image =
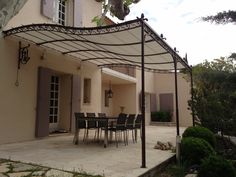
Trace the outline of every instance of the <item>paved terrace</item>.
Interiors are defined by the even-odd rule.
[[[176,127],[146,126],[146,150],[147,168],[140,168],[141,162],[141,141],[139,138],[137,143],[133,144],[131,138],[131,134],[130,132],[129,145],[124,147],[124,143],[120,143],[118,149],[114,143],[110,144],[107,148],[103,148],[103,143],[97,144],[99,143],[91,142],[86,143],[80,142],[79,145],[72,145],[73,135],[70,134],[50,137],[38,140],[10,144],[0,145],[0,158],[5,158],[28,163],[32,163],[68,171],[77,171],[79,172],[84,171],[91,174],[99,174],[108,177],[135,177],[140,175],[174,155],[169,151],[162,151],[153,148],[157,141],[165,142],[169,141],[175,144],[176,131]],[[183,132],[184,128],[180,128],[181,132]],[[82,132],[79,139],[83,136]],[[92,132],[91,135],[90,139],[92,139]]]

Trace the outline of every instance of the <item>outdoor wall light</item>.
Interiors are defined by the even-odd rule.
[[[19,46],[18,57],[18,69],[20,69],[20,62],[22,64],[26,64],[29,60],[30,58],[28,54],[28,47],[29,49],[30,45],[28,45],[24,47],[21,46],[21,42],[19,42]]]
[[[28,50],[30,46],[29,43],[27,46],[23,47],[22,48],[21,40],[19,43],[18,56],[18,60],[17,73],[16,77],[15,86],[17,86],[18,88],[19,84],[19,72],[21,64],[27,64],[27,63],[30,59]]]
[[[113,91],[111,89],[111,81],[109,81],[109,89],[107,95],[108,93],[108,98],[112,98],[113,96]]]

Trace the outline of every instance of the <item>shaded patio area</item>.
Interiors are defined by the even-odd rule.
[[[162,151],[153,148],[157,141],[165,142],[169,141],[175,144],[176,134],[176,127],[148,126],[146,128],[146,146],[147,168],[140,168],[141,156],[141,139],[138,140],[138,143],[133,144],[130,137],[128,146],[124,146],[124,144],[120,143],[118,149],[114,143],[110,144],[107,148],[103,148],[103,143],[90,142],[86,143],[81,142],[77,145],[72,144],[73,136],[74,135],[70,134],[56,136],[25,142],[1,145],[0,146],[0,157],[29,163],[33,163],[55,168],[71,171],[84,171],[91,174],[99,174],[108,177],[135,177],[142,174],[166,160],[174,155],[174,154],[169,151]],[[93,139],[93,133],[90,134],[90,139]],[[180,128],[181,134],[185,128]],[[84,135],[81,132],[81,137]]]

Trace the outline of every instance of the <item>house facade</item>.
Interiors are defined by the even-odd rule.
[[[121,111],[129,114],[140,114],[141,70],[133,67],[125,67],[115,66],[107,68],[102,68],[89,62],[83,62],[77,58],[69,55],[65,55],[51,49],[32,44],[23,38],[5,37],[0,37],[0,91],[1,95],[0,106],[0,144],[30,140],[37,138],[49,136],[50,133],[60,129],[70,132],[74,132],[74,112],[103,112],[111,116],[117,116]],[[28,0],[18,14],[13,17],[3,29],[5,31],[23,25],[40,23],[53,24],[57,24],[76,27],[91,27],[96,25],[90,21],[94,17],[101,14],[102,10],[101,3],[91,0],[69,0],[65,1],[59,0]],[[145,71],[145,88],[146,122],[147,126],[151,121],[150,116],[151,112],[167,108],[172,111],[172,121],[175,122],[175,98],[174,73],[155,73]],[[187,108],[187,102],[190,98],[190,83],[185,80],[182,74],[178,74],[179,112],[180,122],[180,126],[188,126],[192,125],[192,121],[190,112]],[[29,60],[23,64],[18,61],[19,55],[19,50],[25,47],[28,52]],[[113,92],[112,98],[109,98],[109,89]]]

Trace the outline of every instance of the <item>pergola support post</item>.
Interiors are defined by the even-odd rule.
[[[193,79],[192,66],[190,70],[190,74],[191,88],[191,103],[192,101],[191,105],[192,115],[193,126],[195,126],[195,115],[194,111],[193,98]]]
[[[181,140],[179,128],[179,114],[178,99],[178,87],[177,72],[177,60],[175,55],[173,55],[174,65],[175,87],[175,99],[176,115],[176,129],[177,133],[176,138],[176,155],[177,163],[180,164],[180,146]]]
[[[142,129],[141,127],[142,133],[141,131],[142,137],[141,136],[142,141],[142,161],[141,168],[146,168],[146,143],[145,126],[145,76],[144,59],[144,45],[145,41],[144,30],[144,14],[142,14],[141,17],[141,81],[142,87],[141,85],[142,91],[141,89],[141,94],[142,102],[141,100],[142,108]]]

